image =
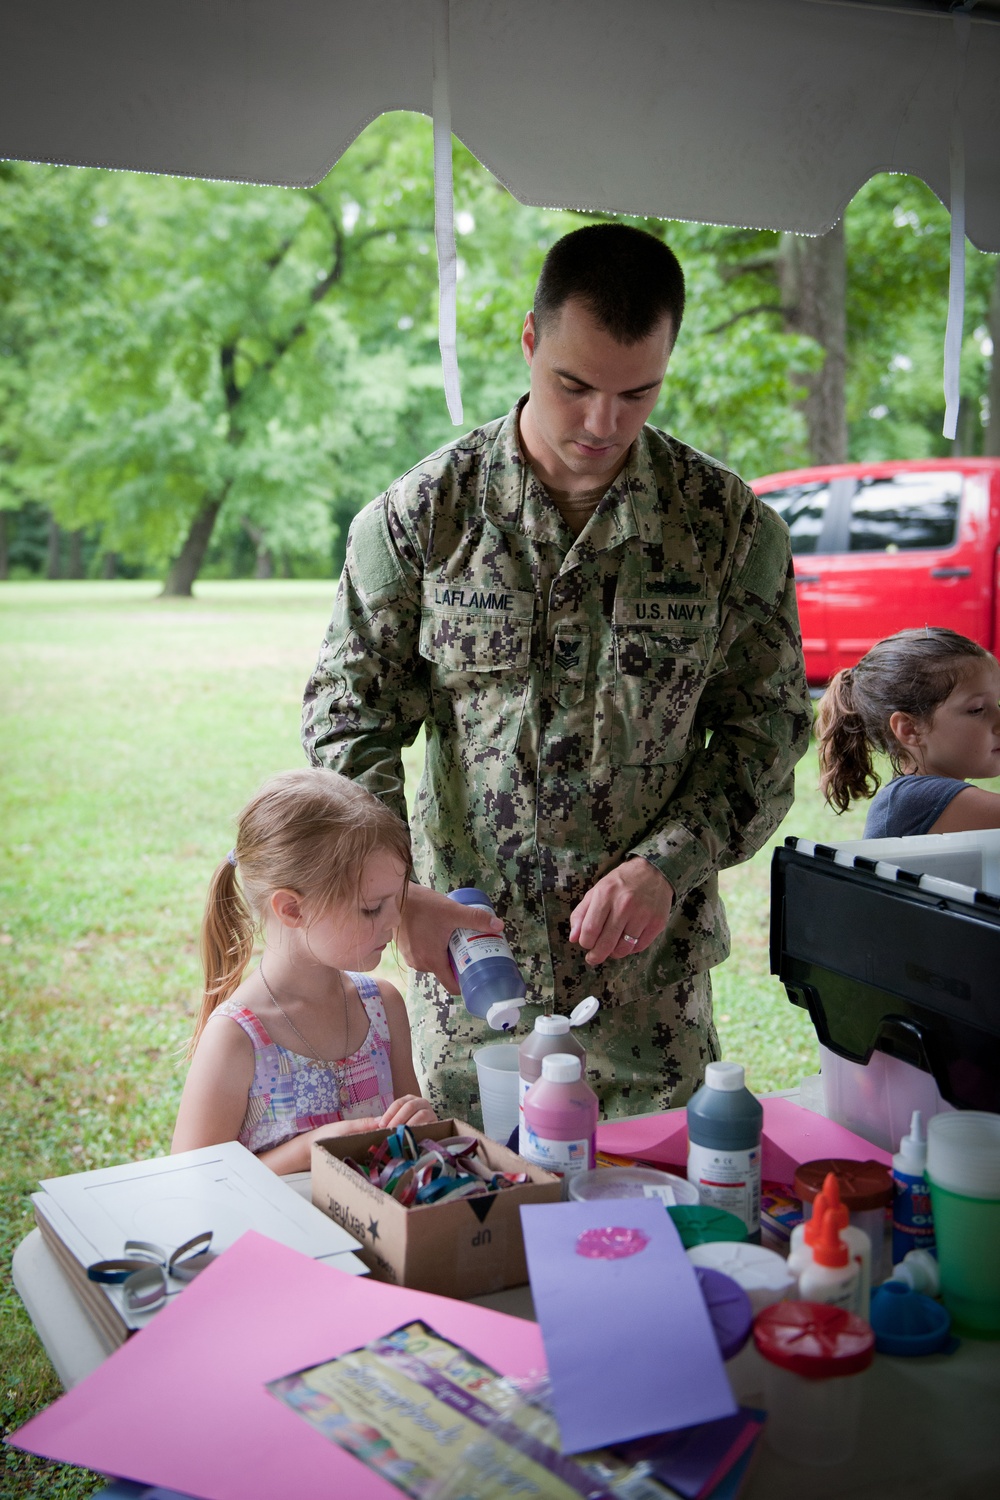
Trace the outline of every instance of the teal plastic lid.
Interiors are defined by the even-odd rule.
[[[667,1211],[677,1228],[685,1251],[695,1245],[720,1241],[745,1242],[748,1237],[747,1227],[738,1216],[724,1210],[704,1205],[678,1205],[667,1207]]]

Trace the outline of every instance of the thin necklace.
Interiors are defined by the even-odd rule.
[[[291,1029],[307,1048],[313,1059],[319,1063],[333,1063],[335,1066],[338,1060],[321,1058],[280,1005],[264,974],[261,960],[258,969],[258,973],[269,997],[277,1010],[287,1023]],[[346,991],[340,971],[336,971],[344,1007],[345,1027],[345,1058],[349,1055],[348,1049],[350,1023]]]

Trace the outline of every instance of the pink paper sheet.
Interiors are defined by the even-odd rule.
[[[762,1162],[762,1178],[791,1185],[797,1167],[805,1162],[827,1158],[878,1161],[891,1167],[891,1155],[840,1125],[785,1098],[763,1099],[764,1112]],[[597,1149],[606,1153],[634,1157],[682,1174],[686,1171],[687,1147],[686,1111],[682,1109],[640,1119],[609,1122],[597,1126]]]
[[[204,1500],[272,1500],[285,1496],[316,1500],[399,1500],[399,1490],[314,1430],[264,1389],[264,1382],[352,1349],[417,1317],[506,1374],[546,1369],[538,1325],[465,1303],[350,1276],[252,1232],[243,1236],[163,1311],[92,1374],[14,1434],[13,1443],[39,1455],[137,1481],[158,1484]]]

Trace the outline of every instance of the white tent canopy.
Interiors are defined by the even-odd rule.
[[[522,202],[821,233],[835,222],[861,184],[876,171],[911,172],[948,203],[953,100],[959,100],[965,147],[966,233],[982,249],[1000,250],[1000,4],[986,0],[974,5],[964,78],[956,77],[955,23],[940,0],[545,0],[320,0],[4,0],[0,74],[0,156],[297,186],[316,183],[372,118],[392,109],[432,112],[434,26],[443,6],[450,15],[450,105],[453,131]]]

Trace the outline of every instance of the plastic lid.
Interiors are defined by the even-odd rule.
[[[570,1083],[579,1080],[582,1075],[581,1062],[579,1058],[571,1054],[561,1053],[554,1053],[543,1058],[541,1076],[546,1081],[560,1083]]]
[[[592,995],[585,998],[574,1007],[569,1018],[570,1026],[578,1027],[586,1024],[595,1016],[600,1007],[600,1000]]]
[[[875,1346],[878,1352],[898,1356],[926,1355],[941,1351],[951,1344],[951,1316],[946,1309],[929,1297],[915,1291],[894,1279],[873,1290],[871,1299],[870,1322],[875,1334]]]
[[[831,1173],[835,1175],[840,1198],[850,1213],[888,1206],[892,1196],[891,1176],[888,1168],[879,1162],[871,1160],[862,1162],[845,1159],[824,1159],[802,1164],[796,1171],[794,1181],[794,1193],[804,1202],[812,1202],[823,1188],[827,1175]]]
[[[841,1237],[839,1223],[840,1214],[836,1209],[825,1213],[822,1223],[812,1244],[814,1264],[830,1268],[842,1268],[847,1266],[849,1261],[848,1247]]]
[[[721,1209],[699,1204],[668,1206],[667,1211],[677,1228],[684,1248],[689,1249],[694,1245],[720,1241],[747,1241],[747,1226],[738,1216]]]
[[[547,1036],[568,1034],[571,1024],[570,1018],[562,1015],[541,1015],[536,1018],[534,1025],[534,1031]]]
[[[734,1279],[714,1269],[696,1267],[695,1271],[723,1360],[729,1360],[742,1349],[749,1337],[753,1321],[753,1311],[749,1296]]]
[[[859,1317],[833,1305],[803,1301],[783,1301],[766,1308],[756,1317],[753,1332],[755,1345],[762,1356],[772,1363],[808,1379],[823,1379],[860,1373],[871,1364],[874,1352],[875,1336],[869,1325]]]
[[[932,1116],[928,1124],[927,1176],[936,1185],[948,1191],[975,1198],[1000,1199],[1000,1114],[964,1110]]]
[[[496,1003],[489,1007],[486,1016],[487,1023],[493,1029],[500,1031],[507,1031],[517,1026],[521,1018],[521,1008],[526,1003],[525,999],[510,998],[511,999]]]
[[[745,1087],[745,1076],[743,1064],[722,1061],[708,1063],[705,1070],[705,1085],[714,1090],[729,1092],[738,1091]]]
[[[736,1282],[748,1296],[754,1313],[790,1294],[795,1286],[795,1278],[782,1256],[771,1250],[755,1244],[719,1241],[694,1246],[687,1252],[692,1264],[702,1269],[718,1271]]]

